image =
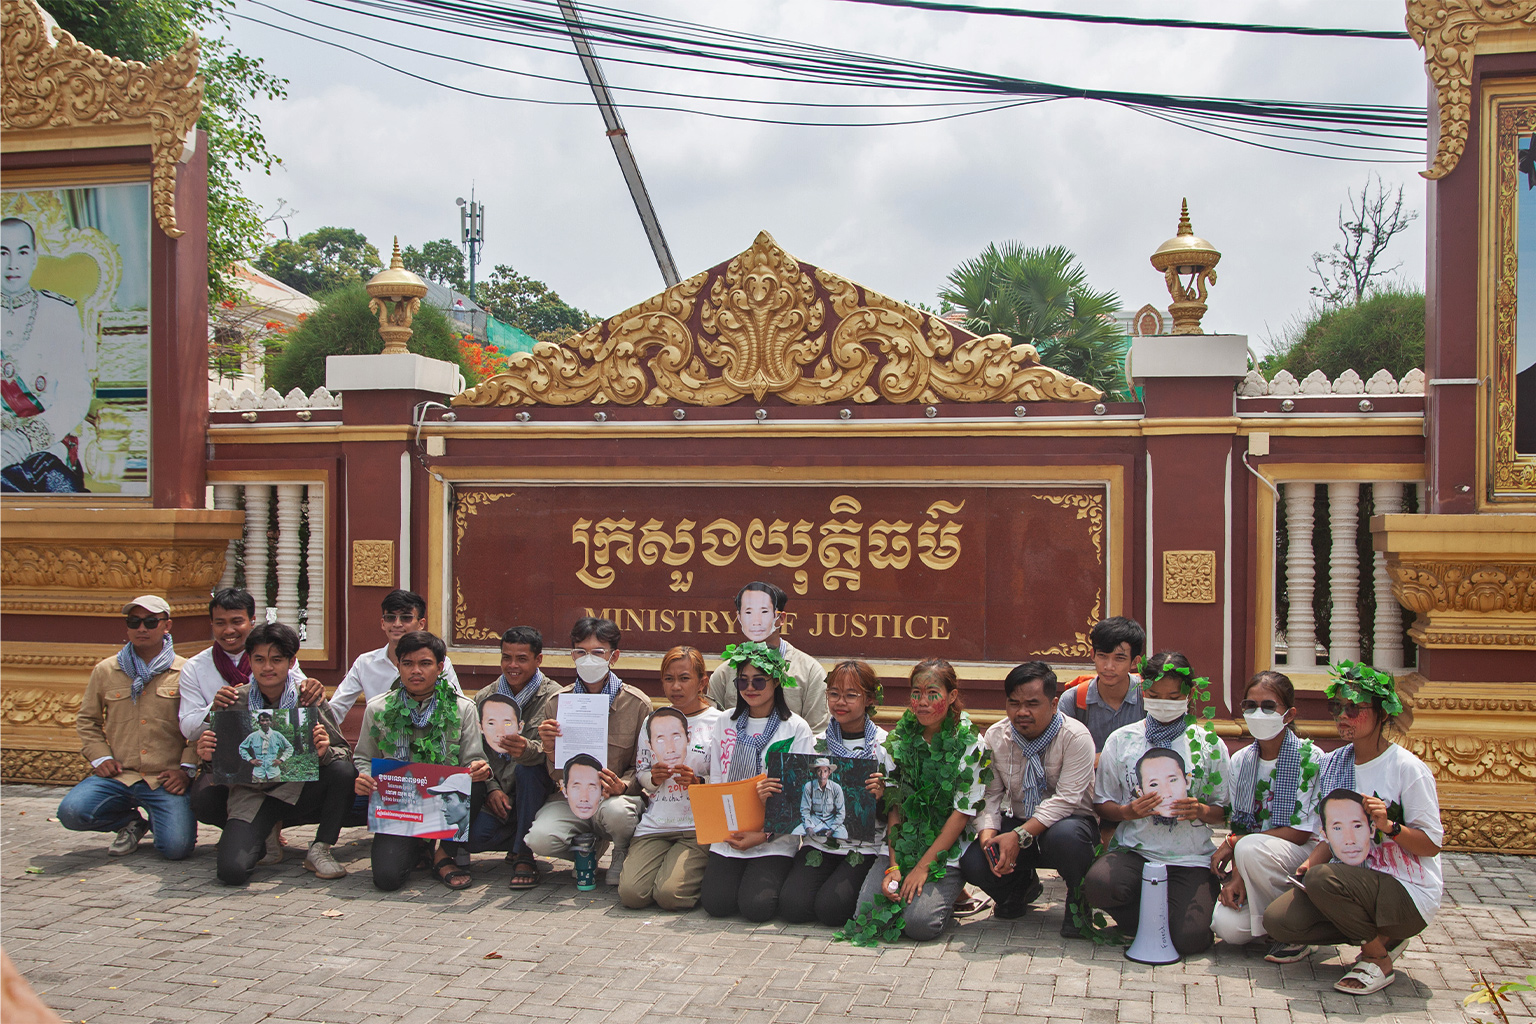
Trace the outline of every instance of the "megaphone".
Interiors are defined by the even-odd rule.
[[[1168,921],[1169,905],[1166,865],[1147,861],[1142,869],[1142,888],[1139,921],[1136,938],[1125,953],[1127,959],[1143,964],[1156,965],[1176,963],[1181,959],[1172,942]]]

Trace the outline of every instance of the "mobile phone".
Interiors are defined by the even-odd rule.
[[[987,843],[983,843],[984,852],[990,864],[995,867],[1000,863],[1000,850],[998,846]]]

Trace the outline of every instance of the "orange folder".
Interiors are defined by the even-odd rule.
[[[695,822],[697,842],[703,845],[725,841],[731,832],[761,831],[765,818],[764,805],[757,792],[757,783],[767,775],[761,774],[752,778],[731,783],[693,784],[687,788]]]

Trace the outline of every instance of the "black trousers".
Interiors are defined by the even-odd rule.
[[[1170,937],[1176,950],[1185,956],[1205,951],[1213,944],[1212,919],[1220,882],[1208,867],[1168,865],[1167,869]],[[1085,882],[1087,903],[1109,913],[1124,933],[1134,934],[1139,924],[1144,857],[1129,850],[1115,850],[1101,856],[1088,871]]]
[[[203,771],[193,783],[189,797],[190,807],[196,820],[200,823],[224,829],[227,819],[227,804],[229,789],[227,785],[214,782],[211,773]]]
[[[1001,878],[993,874],[981,841],[973,842],[961,859],[961,869],[966,882],[981,889],[997,903],[1006,906],[1012,901],[1021,900],[1026,892],[1038,880],[1037,867],[1056,869],[1067,887],[1068,897],[1079,895],[1082,881],[1094,859],[1094,846],[1098,839],[1098,819],[1087,817],[1069,817],[1052,824],[1031,847],[1022,849],[1011,873]],[[1002,817],[999,831],[1016,829],[1022,822],[1006,813]]]
[[[821,854],[819,865],[813,866],[807,863],[812,847],[802,846],[794,858],[791,868],[782,886],[779,901],[779,915],[782,920],[792,923],[809,923],[815,920],[828,927],[841,928],[853,915],[857,908],[858,894],[868,872],[877,860],[886,863],[885,855],[862,854],[858,865],[849,864],[849,855],[815,851]]]
[[[751,921],[761,923],[772,919],[777,912],[784,883],[792,868],[794,857],[771,855],[741,858],[725,856],[711,852],[708,857],[702,888],[701,903],[711,917],[727,917],[739,914]]]
[[[258,861],[264,856],[268,837],[273,827],[280,822],[289,825],[318,824],[315,841],[332,844],[337,841],[343,820],[351,806],[357,772],[350,759],[339,758],[319,769],[319,779],[304,784],[297,801],[292,805],[268,795],[251,821],[227,818],[217,848],[217,871],[220,881],[231,886],[246,886]]]

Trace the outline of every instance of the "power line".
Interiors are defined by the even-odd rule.
[[[1402,31],[1196,21],[1183,19],[1101,15],[1016,8],[993,7],[928,0],[841,0],[841,2],[943,12],[985,15],[1079,23],[1269,34],[1404,41],[1412,39],[1408,32]]]

